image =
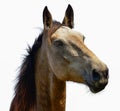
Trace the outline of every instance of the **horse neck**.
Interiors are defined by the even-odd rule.
[[[38,52],[37,57],[36,62],[37,60],[36,65],[35,77],[36,85],[36,93],[37,107],[37,111],[65,111],[66,94],[66,83],[64,81],[58,80],[54,74],[50,69],[48,64],[46,55],[44,51],[42,53],[42,49],[39,51]]]

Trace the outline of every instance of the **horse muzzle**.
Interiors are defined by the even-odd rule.
[[[109,79],[108,70],[107,68],[105,71],[99,71],[93,70],[92,73],[92,81],[90,82],[86,82],[86,83],[90,89],[91,91],[91,92],[95,93],[99,92],[105,88],[108,83],[108,77]]]

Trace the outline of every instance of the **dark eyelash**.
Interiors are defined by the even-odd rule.
[[[83,34],[83,42],[86,38]]]

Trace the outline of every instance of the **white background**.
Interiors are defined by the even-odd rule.
[[[52,14],[53,18],[59,21],[62,21],[66,9],[68,4],[71,4],[74,10],[75,16],[75,29],[83,33],[86,37],[85,44],[103,61],[107,64],[109,68],[110,76],[109,83],[105,90],[97,94],[92,94],[86,86],[79,84],[73,83],[71,82],[67,83],[67,100],[66,111],[89,111],[87,110],[94,111],[119,111],[120,109],[120,68],[119,64],[120,60],[120,1],[118,0],[57,0],[1,0],[0,3],[0,111],[8,111],[13,95],[14,91],[15,79],[18,73],[18,68],[20,65],[26,52],[27,44],[33,44],[35,38],[39,35],[41,28],[43,28],[42,19],[42,14],[43,8],[47,5],[49,9]]]

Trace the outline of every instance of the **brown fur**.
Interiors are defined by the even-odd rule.
[[[96,93],[104,89],[108,81],[108,70],[105,64],[100,61],[85,45],[83,41],[83,37],[84,36],[79,33],[72,30],[73,26],[73,19],[74,21],[73,14],[74,16],[72,6],[68,5],[63,22],[62,24],[58,22],[52,20],[52,17],[46,6],[43,12],[43,17],[44,29],[43,31],[35,41],[31,49],[30,46],[27,51],[28,53],[25,57],[22,65],[21,66],[19,74],[17,83],[15,89],[15,94],[13,100],[11,104],[10,111],[65,111],[66,97],[66,81],[73,81],[81,83],[88,85],[91,91]]]
[[[42,37],[44,32],[42,32],[38,38],[39,39],[36,39],[33,46],[32,47],[32,48],[29,47],[27,51],[28,51],[28,55],[26,56],[20,69],[20,73],[19,74],[17,82],[18,80],[18,83],[16,84],[15,91],[15,95],[13,101],[12,100],[10,111],[36,111],[36,94],[35,77],[35,71],[36,67],[35,65],[37,53],[42,44]],[[57,22],[53,22],[53,27],[50,29],[49,34],[50,35],[58,29],[61,25],[61,24]],[[42,101],[45,100],[49,101],[48,100],[48,97],[45,98],[47,99],[43,98],[42,97]],[[40,77],[40,79],[41,77],[43,81],[42,71]],[[43,82],[47,83],[46,81]],[[42,66],[44,66],[43,63]],[[43,67],[39,68],[42,69],[42,68]],[[48,105],[47,108],[49,108]],[[42,61],[42,56],[41,59]],[[45,67],[47,68],[46,65]],[[41,87],[42,88],[44,85]],[[40,84],[39,85],[40,87]]]

